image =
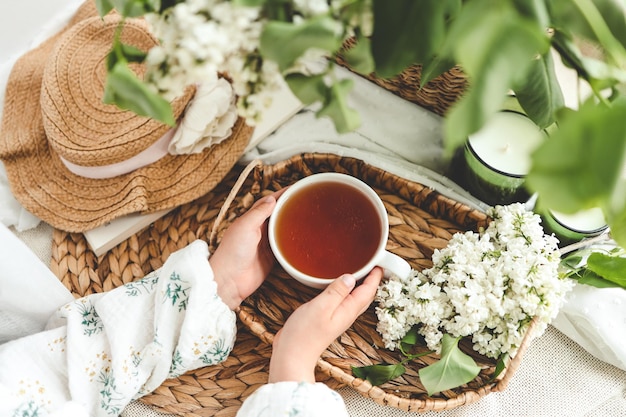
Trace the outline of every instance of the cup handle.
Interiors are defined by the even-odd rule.
[[[411,271],[411,267],[409,263],[404,259],[399,256],[392,253],[388,251],[384,251],[382,256],[378,263],[378,266],[382,267],[384,271],[384,277],[389,278],[392,274],[404,279],[408,278]]]

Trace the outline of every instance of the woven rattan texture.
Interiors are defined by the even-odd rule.
[[[468,85],[467,77],[460,67],[455,66],[434,78],[421,87],[422,77],[422,65],[414,65],[407,68],[395,77],[388,79],[377,77],[375,73],[364,76],[369,80],[404,99],[410,101],[439,115],[444,115],[466,90]],[[340,54],[336,59],[337,63],[352,70]],[[344,43],[344,49],[349,49],[354,46],[354,39],[350,39]]]
[[[444,247],[454,232],[478,229],[489,221],[485,215],[417,183],[411,182],[355,159],[323,154],[303,154],[271,166],[258,166],[233,189],[241,168],[234,169],[216,189],[199,200],[178,208],[152,225],[98,258],[89,250],[82,235],[55,231],[51,267],[64,284],[78,296],[108,290],[141,277],[148,272],[161,266],[169,254],[198,238],[208,240],[213,249],[231,222],[247,210],[256,199],[288,185],[305,176],[318,172],[343,172],[359,178],[372,186],[381,197],[389,213],[390,233],[387,249],[407,259],[415,269],[429,267],[434,249]],[[289,278],[277,265],[261,288],[244,303],[239,314],[242,324],[235,350],[224,364],[194,371],[164,383],[155,393],[141,400],[163,411],[188,416],[214,416],[233,415],[241,401],[267,379],[271,339],[293,310],[317,294],[317,290],[310,289]],[[349,384],[363,395],[380,403],[407,410],[422,411],[452,408],[474,401],[490,392],[504,388],[523,355],[523,348],[496,381],[491,381],[496,364],[475,354],[468,343],[463,344],[464,350],[474,356],[484,369],[473,382],[457,390],[447,391],[433,398],[427,397],[417,375],[419,368],[438,359],[432,354],[407,364],[407,374],[393,382],[377,388],[351,375],[350,367],[399,360],[399,355],[381,348],[380,336],[375,332],[375,312],[371,308],[345,333],[326,350],[318,363],[318,379],[335,388]],[[221,207],[223,212],[216,221]]]

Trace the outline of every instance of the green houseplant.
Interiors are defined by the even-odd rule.
[[[359,115],[346,104],[346,95],[350,89],[349,81],[332,78],[332,61],[317,71],[303,71],[298,61],[310,51],[332,57],[340,52],[345,38],[354,37],[357,45],[342,56],[352,68],[364,74],[373,73],[382,78],[394,76],[410,65],[422,64],[422,85],[455,65],[461,66],[471,86],[445,117],[445,144],[449,152],[460,146],[468,135],[478,130],[500,107],[509,91],[514,91],[523,109],[538,126],[546,127],[556,122],[560,128],[534,155],[527,183],[531,192],[538,192],[544,205],[567,214],[591,207],[601,207],[610,226],[613,237],[623,246],[626,242],[626,184],[621,177],[626,139],[626,124],[620,122],[626,109],[623,88],[626,83],[626,23],[623,4],[616,0],[442,0],[433,1],[397,0],[346,0],[324,1],[250,0],[217,1],[149,0],[95,0],[102,15],[115,7],[123,16],[171,16],[171,10],[189,2],[210,21],[212,9],[225,5],[256,11],[248,23],[257,27],[258,36],[248,38],[252,45],[231,53],[247,60],[247,71],[261,73],[263,69],[279,73],[303,103],[322,102],[318,115],[331,117],[338,131],[349,131],[359,125]],[[107,97],[112,102],[134,109],[140,109],[132,102],[140,99],[123,96],[126,84],[134,81],[119,69],[129,62],[145,59],[144,55],[116,43],[110,62],[111,81]],[[554,72],[554,55],[576,71],[581,83],[587,83],[594,93],[576,109],[565,108],[562,93]],[[162,91],[147,88],[148,100],[142,100],[143,111],[154,117],[167,121],[167,107],[159,99]],[[267,78],[248,82],[249,93],[255,93],[270,85]],[[585,56],[579,47],[582,41],[595,45],[600,53],[594,57]],[[253,119],[249,103],[240,100],[240,109]]]

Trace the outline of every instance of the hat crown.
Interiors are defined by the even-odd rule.
[[[13,66],[6,87],[0,138],[0,158],[4,164],[12,192],[23,207],[55,228],[73,232],[83,232],[126,214],[167,209],[192,201],[213,189],[233,166],[244,150],[254,130],[241,117],[237,119],[230,137],[198,153],[181,155],[168,154],[149,164],[115,176],[90,177],[78,174],[69,169],[68,162],[72,158],[77,165],[91,171],[108,171],[119,164],[115,162],[119,157],[124,165],[137,149],[147,146],[148,151],[165,137],[154,125],[167,132],[167,126],[102,103],[104,80],[104,64],[119,17],[98,17],[94,0],[85,0],[64,28],[19,58]],[[74,78],[46,82],[46,91],[42,93],[45,66],[67,61],[51,54],[59,43],[75,42],[78,35],[92,25],[108,27],[108,36],[99,59],[88,55],[75,55],[81,59],[93,59],[92,72],[76,71]],[[190,87],[184,96],[171,102],[177,120],[196,89]],[[128,19],[124,25],[133,28],[139,23],[142,36],[148,33],[144,22]],[[60,95],[61,87],[81,96]],[[49,76],[64,73],[57,68],[48,68]],[[92,87],[77,89],[75,83]],[[76,103],[95,108],[91,109],[80,108]],[[136,45],[123,35],[122,41]],[[86,38],[99,36],[96,31]],[[142,128],[143,135],[135,134]],[[133,142],[141,145],[132,148]],[[72,66],[81,66],[73,61]]]
[[[102,166],[124,161],[149,147],[170,129],[168,125],[103,102],[107,71],[106,64],[115,32],[121,19],[119,15],[114,14],[103,17],[92,17],[77,24],[62,37],[51,54],[44,71],[41,95],[41,102],[44,127],[50,144],[57,154],[65,160],[80,166]],[[144,19],[126,19],[121,34],[121,43],[146,51],[157,44],[157,40],[151,33]],[[179,116],[194,92],[191,88],[185,95],[174,100],[172,104],[175,117]],[[132,64],[132,69],[141,79],[145,71],[144,65]]]

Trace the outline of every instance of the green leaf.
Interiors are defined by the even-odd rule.
[[[552,26],[560,30],[564,30],[577,38],[583,38],[606,47],[615,47],[614,43],[611,39],[606,44],[605,34],[610,33],[622,45],[626,46],[626,22],[622,2],[614,0],[585,0],[581,1],[575,0],[552,0],[547,3],[552,20]],[[607,27],[598,29],[598,25]]]
[[[455,60],[448,57],[436,57],[428,63],[423,66],[422,69],[420,79],[420,87],[424,87],[426,85],[431,81],[438,76],[454,67],[456,64]]]
[[[107,76],[103,101],[108,104],[113,104],[124,110],[130,110],[139,115],[149,117],[162,122],[171,126],[175,125],[175,121],[173,115],[170,103],[147,87],[124,62],[119,62],[108,72]]]
[[[477,366],[472,358],[461,351],[458,347],[459,338],[455,338],[445,333],[442,340],[441,360],[419,370],[419,375],[422,383],[427,390],[429,396],[442,391],[458,387],[471,381],[479,374],[481,368]]]
[[[186,0],[161,0],[161,3],[159,9],[159,13],[161,14],[166,10],[170,8],[175,6],[176,4],[184,2]]]
[[[611,197],[609,198],[608,205],[603,211],[605,217],[610,228],[611,237],[622,247],[626,247],[626,185],[623,179],[617,179],[617,184],[614,188]]]
[[[593,252],[587,260],[587,268],[606,280],[625,288],[626,288],[626,258],[619,256],[612,256],[599,252]]]
[[[571,213],[595,207],[607,207],[612,198],[612,194],[622,171],[624,154],[626,147],[626,124],[623,120],[626,109],[626,100],[617,100],[609,108],[587,101],[577,112],[568,111],[563,119],[559,120],[559,129],[552,134],[549,140],[543,142],[531,156],[532,166],[526,178],[526,184],[530,190],[538,193],[543,206],[565,213]]]
[[[513,0],[513,3],[520,15],[535,21],[539,28],[544,28],[551,27],[551,21],[547,5],[544,0]]]
[[[555,114],[558,108],[564,107],[564,99],[556,74],[554,67],[554,62],[551,53],[546,53],[531,62],[527,75],[523,80],[520,86],[514,89],[517,98],[521,106],[530,119],[542,128],[546,128],[555,122]]]
[[[569,255],[561,260],[561,263],[571,269],[575,269],[579,267],[583,259],[582,256],[577,253],[572,253],[574,254]]]
[[[619,287],[619,285],[603,278],[594,272],[584,269],[579,277],[573,276],[569,278],[576,279],[578,283],[591,286],[598,288],[614,288]]]
[[[349,79],[344,79],[334,83],[328,90],[326,99],[322,107],[317,113],[318,116],[327,116],[331,118],[338,133],[345,133],[355,130],[360,124],[360,116],[358,112],[348,106],[347,101],[348,93],[352,88],[353,80]]]
[[[271,21],[266,24],[261,35],[260,44],[260,52],[264,58],[272,60],[277,63],[281,71],[285,71],[292,66],[299,57],[310,48],[314,48],[333,53],[341,46],[340,28],[335,20],[328,16],[321,16],[306,21],[298,25],[286,22]]]
[[[158,11],[160,8],[160,0],[109,0],[120,14],[125,17],[137,17],[145,15],[145,14]]]
[[[594,91],[596,95],[600,95],[600,90],[615,86],[616,84],[626,82],[626,70],[596,59],[584,56],[572,39],[562,32],[556,31],[552,39],[553,46],[559,53],[565,65],[575,70],[579,77],[587,81]]]
[[[454,25],[457,41],[455,45],[455,56],[459,64],[469,76],[470,87],[463,96],[450,110],[444,123],[446,144],[446,149],[449,153],[463,144],[469,135],[479,130],[493,114],[500,109],[509,90],[524,79],[537,54],[547,53],[549,43],[544,31],[538,29],[535,23],[521,17],[505,2],[497,3],[497,7],[491,2],[476,1],[467,3],[462,14]]]
[[[411,348],[417,344],[420,339],[420,336],[418,332],[418,326],[413,326],[405,335],[400,342],[400,349],[402,353],[406,356],[410,356],[410,352],[408,352]]]
[[[264,5],[268,0],[233,0],[232,2],[234,6],[255,7],[260,7]]]
[[[624,6],[623,1],[617,0],[594,0],[594,3],[608,26],[612,34],[619,40],[622,45],[626,46],[626,19],[624,15]]]
[[[369,38],[361,37],[356,42],[355,46],[347,50],[343,55],[344,59],[351,69],[361,74],[366,75],[371,73],[375,70],[375,66],[371,51],[371,42]]]
[[[448,18],[460,8],[461,1],[457,0],[422,1],[408,0],[397,0],[390,2],[386,0],[374,0],[372,9],[375,17],[372,39],[372,52],[376,65],[376,74],[383,78],[393,77],[410,65],[430,61],[435,54],[439,52],[444,42]]]
[[[509,357],[509,353],[503,353],[505,354],[501,354],[497,361],[494,373],[490,380],[493,381],[504,371],[506,367],[506,363]]]
[[[399,364],[382,364],[359,367],[352,367],[353,374],[357,377],[369,381],[372,385],[377,386],[401,376],[406,370],[402,364],[398,363]]]
[[[131,45],[121,43],[121,52],[123,56],[128,62],[132,62],[141,63],[146,59],[147,53]]]
[[[102,17],[109,13],[114,7],[110,0],[95,0],[96,7],[99,15]]]
[[[299,73],[292,73],[285,76],[285,80],[290,89],[303,104],[306,105],[319,101],[323,101],[324,99],[327,88],[324,82],[324,75],[309,76]]]
[[[131,45],[120,43],[122,42],[116,42],[113,46],[113,50],[108,54],[106,62],[107,64],[107,69],[110,70],[120,61],[125,62],[131,62],[142,63],[147,55],[145,52]]]

